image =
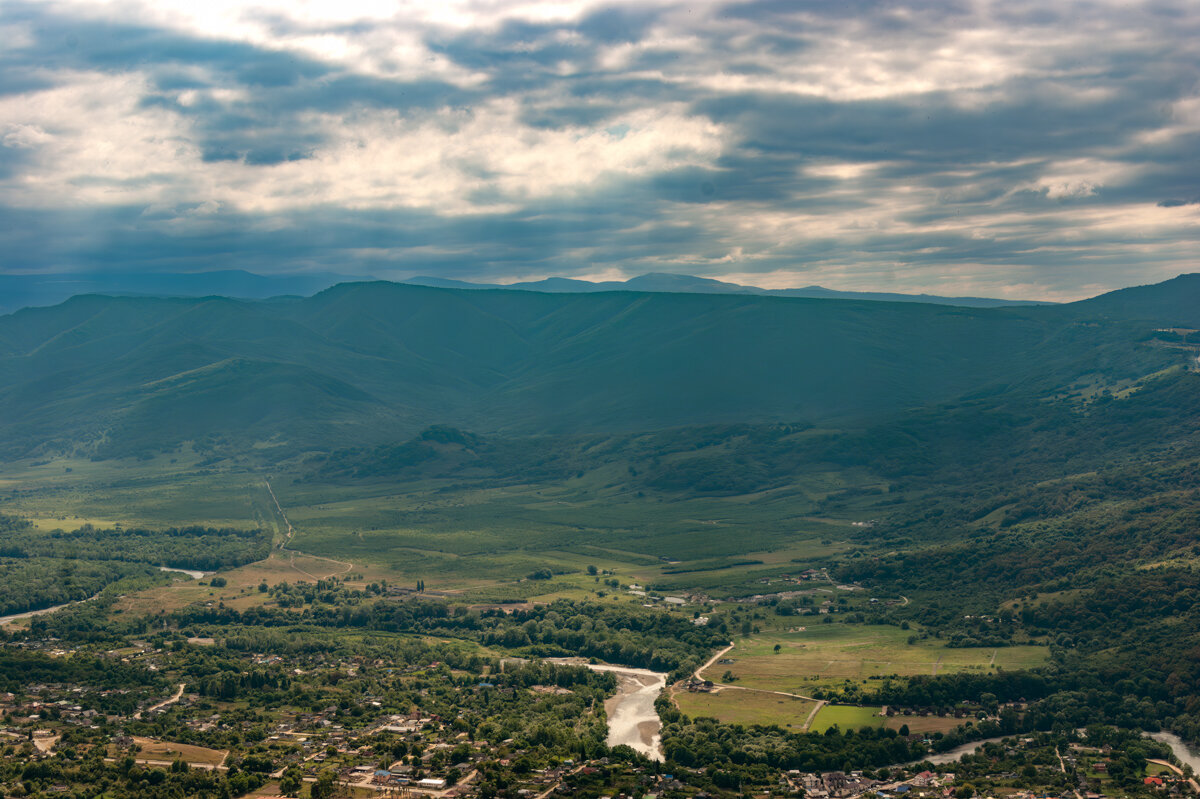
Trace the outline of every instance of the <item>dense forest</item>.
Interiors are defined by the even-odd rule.
[[[17,559],[0,557],[0,615],[17,614],[90,598],[107,586],[123,579],[136,576],[150,576],[153,570],[147,566],[109,561],[70,560],[38,557]]]
[[[161,530],[112,528],[103,530],[87,524],[74,531],[38,532],[26,519],[0,514],[0,615],[17,614],[90,598],[117,581],[154,577],[158,566],[204,570],[227,568],[262,559],[269,552],[270,534],[262,530],[215,529],[196,526]]]
[[[235,567],[263,559],[269,553],[271,536],[268,531],[261,529],[247,530],[193,526],[155,530],[140,528],[115,528],[103,529],[86,524],[73,531],[56,530],[48,533],[34,532],[24,529],[8,533],[0,543],[0,558],[30,558],[43,557],[97,561],[110,560],[209,571]]]

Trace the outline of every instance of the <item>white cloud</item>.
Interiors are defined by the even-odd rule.
[[[19,149],[31,149],[50,142],[53,137],[40,127],[36,125],[11,122],[5,125],[3,134],[0,138],[4,146]]]
[[[647,175],[683,166],[709,164],[723,149],[724,131],[706,119],[690,116],[682,105],[636,110],[615,119],[608,127],[533,128],[520,123],[520,104],[503,98],[468,109],[444,109],[416,120],[387,110],[362,110],[349,116],[310,112],[298,123],[327,137],[311,158],[264,166],[232,161],[204,162],[189,125],[192,119],[160,107],[139,103],[148,86],[139,75],[72,74],[68,83],[55,89],[0,100],[0,122],[6,125],[5,141],[39,149],[38,164],[0,188],[0,194],[9,205],[29,207],[99,204],[174,203],[198,197],[232,210],[269,213],[319,206],[338,206],[349,209],[414,207],[445,215],[513,210],[521,202],[585,191],[618,177]],[[196,103],[198,91],[188,90],[180,101]],[[46,127],[59,131],[53,138],[43,132]]]
[[[127,74],[75,73],[58,76],[65,83],[49,90],[0,97],[0,125],[23,132],[14,135],[36,154],[29,168],[0,186],[0,196],[7,205],[19,207],[55,207],[153,200],[163,191],[178,191],[173,184],[179,164],[197,158],[196,150],[185,141],[185,128],[176,116],[162,109],[138,107],[147,86],[141,76]]]

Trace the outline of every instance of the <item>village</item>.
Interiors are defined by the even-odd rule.
[[[18,694],[0,692],[0,711],[7,750],[35,762],[69,751],[101,746],[109,763],[127,756],[144,768],[187,768],[223,772],[263,768],[261,796],[281,795],[281,784],[294,794],[328,774],[343,794],[443,799],[504,795],[520,799],[583,797],[590,799],[705,799],[716,794],[704,789],[708,774],[704,768],[675,768],[667,774],[661,765],[623,756],[560,758],[551,765],[538,765],[515,739],[481,740],[444,715],[417,709],[404,713],[383,712],[384,696],[363,695],[357,708],[332,704],[309,712],[283,711],[264,716],[217,704],[182,685],[168,697],[155,700],[134,688],[91,689],[63,684],[34,683]],[[1113,773],[1129,769],[1130,756],[1109,743],[1089,743],[1086,730],[1077,730],[1065,747],[1043,735],[982,742],[965,747],[960,763],[938,756],[922,762],[877,769],[815,772],[780,770],[776,781],[748,794],[816,799],[939,799],[1105,799],[1130,795],[1128,780],[1118,786]],[[1135,793],[1163,796],[1191,796],[1200,792],[1188,773],[1167,759],[1145,757]],[[246,742],[239,754],[178,740],[165,740],[146,733],[174,718],[178,739],[230,733]],[[170,657],[166,651],[143,644],[110,653],[121,661],[143,658],[161,668]],[[481,681],[466,690],[515,697],[512,688]],[[569,689],[533,684],[524,693],[549,697],[571,694]],[[446,668],[433,661],[398,670],[412,676]],[[281,666],[279,657],[261,652],[247,658],[255,666]],[[382,664],[372,660],[350,666],[351,673]],[[293,668],[292,672],[312,676],[318,671]]]
[[[1029,707],[1023,700],[897,701],[875,707],[783,693],[767,680],[788,679],[809,662],[823,668],[843,646],[857,664],[868,650],[918,674],[958,657],[959,669],[983,671],[1000,655],[1028,654],[1015,646],[1002,650],[946,649],[901,624],[870,625],[855,617],[878,606],[904,605],[906,598],[872,597],[854,583],[835,583],[824,570],[811,569],[771,580],[783,590],[764,599],[717,602],[702,594],[653,592],[637,584],[622,586],[634,599],[584,616],[574,604],[459,607],[407,597],[401,603],[371,606],[343,587],[340,605],[302,601],[285,583],[269,590],[278,607],[234,617],[219,603],[204,601],[176,613],[171,624],[136,622],[122,635],[78,633],[71,618],[38,620],[39,631],[10,630],[0,642],[9,669],[0,689],[0,754],[32,765],[15,773],[32,787],[25,794],[58,793],[61,776],[85,761],[152,781],[191,773],[212,775],[233,794],[266,797],[399,796],[421,799],[712,799],[787,797],[827,799],[1093,799],[1194,795],[1195,783],[1164,746],[1133,733],[1082,730],[989,737],[1015,729]],[[794,725],[762,716],[725,720],[712,715],[762,699],[798,707]],[[625,643],[569,657],[555,640],[586,647],[604,613]],[[686,667],[632,668],[629,664],[682,641]],[[611,737],[621,702],[639,694],[643,705],[625,737]],[[405,623],[403,634],[345,625],[345,620],[381,609],[379,627]],[[628,649],[631,631],[646,630],[645,650]],[[814,691],[846,691],[844,681],[812,686]],[[834,720],[812,729],[823,710]],[[752,712],[773,713],[767,703]]]

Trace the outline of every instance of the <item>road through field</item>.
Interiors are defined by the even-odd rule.
[[[342,574],[350,572],[353,568],[353,563],[302,552],[288,547],[295,533],[295,529],[288,518],[272,488],[269,480],[265,480],[265,485],[281,519],[286,526],[285,540],[279,544],[278,549],[281,553],[287,553],[291,556],[289,564],[292,569],[314,580],[320,580],[325,578],[306,571],[295,564],[296,555],[327,561],[344,567],[341,571],[333,574]],[[324,575],[327,577],[335,575]]]
[[[814,707],[803,724],[801,731],[807,731],[821,709],[827,704],[826,700],[817,699],[813,697],[792,693],[762,689],[751,688],[713,681],[713,685],[721,690],[736,690],[788,697],[816,703]],[[704,681],[703,672],[712,666],[735,647],[735,643],[731,642],[728,646],[718,652],[695,671],[694,676],[697,680]]]
[[[734,643],[730,642],[728,646],[718,652],[696,670],[694,675],[697,680],[704,680],[700,673],[711,667],[714,663],[728,652],[734,648]]]

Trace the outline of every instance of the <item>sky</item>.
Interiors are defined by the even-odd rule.
[[[800,286],[1066,300],[1200,270],[1200,7],[1192,2],[753,0],[746,2],[588,2],[584,0],[271,0],[0,2],[0,273],[191,271],[237,268],[268,275],[316,271],[393,278],[423,275],[502,283],[557,275],[597,280],[671,271],[772,288]]]

